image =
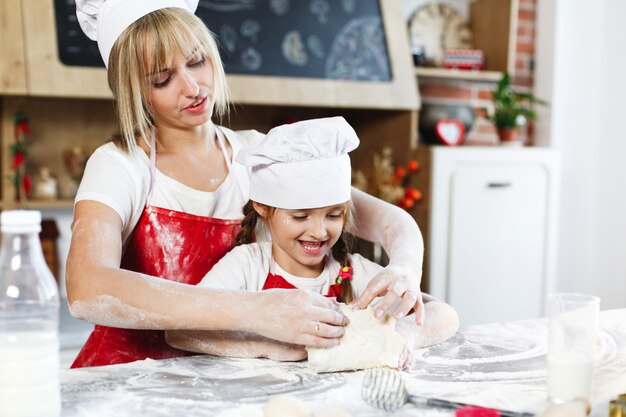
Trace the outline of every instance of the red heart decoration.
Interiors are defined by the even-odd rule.
[[[444,144],[450,146],[455,146],[459,145],[463,142],[465,134],[465,127],[463,123],[458,119],[441,119],[436,123],[435,127],[435,131],[440,141]]]

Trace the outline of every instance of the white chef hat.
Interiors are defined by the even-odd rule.
[[[125,29],[137,20],[153,11],[170,7],[182,8],[192,13],[196,10],[199,0],[76,0],[77,12],[77,18],[84,33],[91,39],[97,41],[100,52],[106,66],[107,66],[110,52],[115,42]]]
[[[350,200],[351,188],[351,167],[348,153],[358,147],[359,140],[353,128],[341,116],[303,121],[272,128],[265,137],[256,143],[241,150],[236,157],[236,161],[251,168],[250,200],[274,207],[288,209],[318,208],[342,203]]]

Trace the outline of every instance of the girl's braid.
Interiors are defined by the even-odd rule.
[[[254,209],[252,200],[249,200],[245,205],[243,209],[244,217],[242,221],[242,227],[236,238],[235,246],[251,243],[254,241],[254,232],[257,222],[259,215]]]
[[[350,259],[349,237],[345,231],[343,231],[332,249],[332,254],[335,260],[339,262],[341,268],[351,266]],[[342,280],[341,296],[338,301],[348,303],[354,299],[354,293],[351,284],[351,280],[347,279]]]

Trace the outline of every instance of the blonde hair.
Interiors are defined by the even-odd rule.
[[[152,87],[152,81],[149,75],[157,69],[168,67],[171,63],[174,54],[178,53],[186,58],[200,52],[212,67],[214,75],[213,94],[215,101],[215,113],[220,119],[229,112],[230,95],[225,74],[214,35],[198,17],[183,9],[177,8],[165,8],[150,13],[134,22],[122,33],[113,46],[108,63],[108,82],[116,102],[116,110],[120,133],[115,139],[118,146],[128,152],[136,151],[138,138],[148,138],[154,126],[154,113],[150,103],[150,91]]]

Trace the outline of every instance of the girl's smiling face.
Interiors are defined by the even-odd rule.
[[[255,209],[266,222],[269,228],[272,239],[272,251],[274,259],[284,270],[294,275],[302,277],[317,277],[323,271],[325,255],[330,251],[339,238],[344,227],[347,209],[345,204],[341,204],[319,208],[294,210],[277,208],[272,210],[263,205],[254,203]]]
[[[214,72],[210,63],[199,51],[188,57],[184,57],[179,54],[175,54],[169,67],[157,69],[149,75],[151,87],[150,92],[150,103],[154,112],[157,125],[180,128],[187,128],[202,125],[211,119],[215,102],[213,91],[214,81]]]

